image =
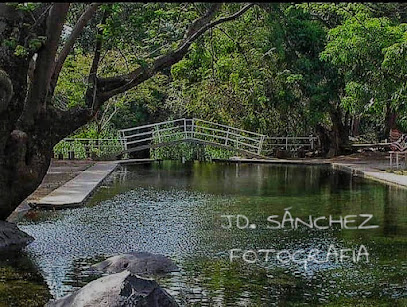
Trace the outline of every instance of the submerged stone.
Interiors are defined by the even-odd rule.
[[[158,254],[154,254],[147,252],[133,252],[115,256],[114,256],[92,266],[91,269],[102,273],[118,273],[127,270],[134,274],[146,276],[163,274],[179,270],[176,264],[168,257]]]
[[[0,221],[0,249],[6,248],[10,249],[15,248],[20,248],[25,246],[32,242],[34,238],[19,229],[16,224],[4,221]]]
[[[145,306],[154,307],[169,307],[178,306],[175,300],[152,279],[145,279],[133,274],[126,270],[122,272],[106,276],[93,281],[83,287],[75,292],[58,300],[49,302],[45,307],[91,307],[95,306],[116,307],[132,306],[133,307]]]

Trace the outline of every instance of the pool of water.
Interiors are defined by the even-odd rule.
[[[391,187],[338,172],[326,166],[269,165],[263,164],[182,163],[168,161],[149,165],[124,166],[114,172],[107,182],[93,195],[86,207],[58,211],[34,212],[19,222],[19,227],[34,237],[35,241],[24,249],[25,256],[39,269],[54,297],[60,297],[73,291],[96,277],[87,273],[88,266],[112,255],[133,251],[145,251],[167,255],[179,265],[181,271],[157,278],[158,282],[184,306],[407,306],[407,190]],[[341,229],[338,223],[327,229],[315,229],[299,224],[298,229],[291,229],[288,217],[284,229],[269,229],[273,224],[266,218],[278,215],[274,220],[282,221],[285,210],[307,222],[308,217],[331,216],[335,219],[349,215],[370,214],[374,216],[367,224],[380,226],[372,229]],[[272,251],[268,260],[258,251],[264,249],[293,253],[302,249],[304,257],[312,250],[319,249],[323,258],[330,245],[338,253],[343,249],[356,250],[364,245],[369,255],[358,262],[350,258],[337,261],[335,254],[326,261],[292,262],[283,257],[277,258]],[[234,222],[232,229],[224,228],[229,222],[223,215],[239,215],[247,217],[250,226],[245,229],[242,217],[239,229]],[[234,252],[235,258],[230,262],[231,249],[242,250]],[[357,217],[352,226],[360,224],[363,217]],[[251,250],[243,259],[243,252]]]

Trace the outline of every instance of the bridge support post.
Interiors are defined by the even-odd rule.
[[[158,142],[161,143],[161,139],[160,130],[157,125],[157,130]]]
[[[262,147],[264,140],[265,136],[263,136],[265,135],[261,136],[259,143],[258,150],[257,154],[258,153],[260,156]]]
[[[123,151],[127,151],[127,141],[125,137],[125,132],[120,131],[122,132],[120,132],[120,137],[123,149],[125,150]]]
[[[227,133],[225,143],[226,147],[228,142],[230,129],[228,126]]]
[[[194,128],[195,130],[195,118],[192,118],[191,129],[191,138],[194,139],[195,137]]]
[[[187,131],[186,118],[184,118],[184,137],[186,140],[187,136]]]

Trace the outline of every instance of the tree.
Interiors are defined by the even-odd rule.
[[[322,59],[331,63],[336,66],[344,77],[345,83],[345,89],[342,101],[343,107],[353,115],[374,114],[378,115],[384,123],[381,135],[382,138],[388,138],[390,129],[395,127],[397,111],[401,111],[406,97],[404,74],[399,72],[403,65],[405,55],[402,51],[405,40],[406,24],[400,24],[400,21],[381,16],[375,17],[368,6],[359,6],[353,11],[347,11],[341,24],[331,29],[328,34],[329,38],[325,49],[321,54]]]
[[[341,100],[344,83],[335,66],[320,59],[320,53],[325,49],[328,26],[312,14],[307,6],[278,3],[260,5],[262,9],[251,10],[245,17],[232,24],[227,24],[214,28],[205,39],[195,43],[186,57],[172,67],[173,88],[178,90],[179,105],[187,106],[182,111],[202,117],[273,136],[290,135],[307,135],[320,132],[326,154],[334,155],[346,152],[348,140],[348,129],[345,112],[341,106]],[[328,27],[338,25],[334,14],[327,19],[333,24]],[[325,6],[324,13],[328,11]],[[217,112],[212,112],[215,107]]]
[[[4,220],[24,198],[28,196],[39,185],[49,166],[53,146],[60,140],[90,121],[108,100],[135,87],[161,71],[169,68],[183,58],[192,44],[208,30],[219,24],[236,19],[246,12],[253,4],[239,5],[236,12],[226,16],[218,3],[201,5],[181,4],[178,11],[185,14],[181,16],[175,13],[174,4],[154,4],[171,7],[169,16],[165,16],[165,7],[160,10],[150,4],[112,4],[107,5],[89,4],[78,15],[78,7],[65,3],[40,4],[0,4],[0,39],[2,43],[0,49],[0,219]],[[152,12],[159,29],[163,28],[162,21],[168,17],[168,24],[175,26],[180,25],[176,32],[183,35],[168,36],[172,31],[150,33],[146,44],[157,46],[151,38],[155,37],[167,39],[170,46],[163,45],[159,40],[159,56],[141,57],[136,59],[139,64],[134,70],[110,76],[100,76],[98,72],[103,51],[107,48],[113,48],[117,42],[112,38],[121,37],[120,42],[124,48],[129,38],[120,26],[119,20],[135,24],[148,21],[151,16],[138,16],[132,13],[132,5],[135,12]],[[68,55],[72,52],[82,33],[95,41],[94,54],[87,78],[87,82],[82,104],[69,108],[60,109],[54,102],[54,95],[60,74]],[[77,21],[69,25],[71,29],[65,39],[61,40],[63,29],[71,21]],[[85,28],[89,22],[98,27]],[[143,39],[143,32],[137,38]],[[137,48],[144,47],[138,43]],[[133,33],[138,30],[132,27]],[[156,23],[151,23],[152,28]],[[126,18],[121,14],[127,14]]]

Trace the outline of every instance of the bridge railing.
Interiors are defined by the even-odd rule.
[[[212,143],[226,147],[246,151],[255,154],[260,154],[265,137],[265,135],[260,134],[245,130],[194,118],[192,119],[183,118],[180,119],[126,129],[120,130],[120,137],[123,141],[124,150],[126,151],[137,147],[146,146],[151,143],[156,144],[161,143],[167,143],[183,139],[201,141],[208,143]]]
[[[132,128],[125,129],[119,130],[120,137],[123,141],[124,150],[128,150],[136,147],[145,146],[151,143],[164,143],[182,139],[185,138],[185,130],[184,119],[177,119],[158,123],[145,125]]]
[[[54,154],[56,158],[67,159],[83,159],[95,157],[100,158],[104,156],[109,156],[113,152],[119,152],[123,150],[123,145],[121,139],[102,138],[98,139],[82,138],[63,138],[54,148]]]
[[[201,140],[219,144],[224,146],[246,151],[256,154],[260,154],[265,136],[264,135],[249,131],[228,126],[194,118],[195,119],[190,120],[192,126],[191,133],[193,139]]]
[[[315,150],[319,144],[319,140],[317,136],[299,137],[291,137],[285,136],[287,137],[267,137],[265,138],[262,151],[263,155],[268,156],[272,155],[277,149],[283,149],[288,151],[291,150],[295,150],[301,147],[310,150]]]
[[[116,153],[127,153],[132,151],[161,146],[169,145],[174,142],[181,141],[188,141],[203,142],[207,144],[211,144],[241,151],[254,155],[269,156],[273,156],[277,149],[283,149],[288,151],[297,149],[301,147],[307,149],[314,150],[318,144],[318,138],[313,136],[305,137],[266,137],[265,135],[204,120],[193,118],[191,119],[184,118],[151,124],[120,130],[118,139],[92,139],[66,138],[56,145],[54,149],[55,154],[64,158],[77,158],[82,159],[94,156],[101,157]]]

